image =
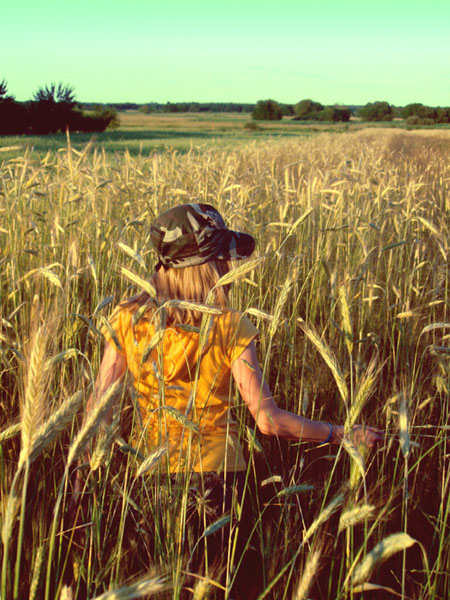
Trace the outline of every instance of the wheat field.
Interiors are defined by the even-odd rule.
[[[68,145],[43,157],[29,150],[0,164],[0,469],[2,556],[1,599],[159,598],[235,598],[242,579],[254,580],[255,597],[281,599],[379,598],[446,599],[450,595],[449,498],[450,472],[448,458],[450,337],[448,248],[450,219],[450,133],[445,131],[404,132],[376,129],[295,139],[236,144],[236,148],[204,147],[181,154],[173,150],[150,154],[107,153],[88,144],[80,151]],[[259,435],[237,394],[233,399],[247,458],[246,512],[238,505],[232,515],[212,523],[208,521],[208,498],[186,478],[171,494],[156,457],[141,455],[130,444],[136,424],[133,392],[127,387],[111,390],[88,422],[83,421],[84,407],[93,387],[102,352],[101,329],[116,302],[144,288],[157,260],[148,243],[149,223],[160,211],[189,200],[214,204],[232,228],[251,232],[257,240],[257,265],[235,277],[231,295],[233,307],[246,311],[261,331],[257,352],[278,405],[308,417],[342,424],[367,423],[386,431],[385,444],[370,453],[347,442],[340,447],[289,442]],[[213,565],[195,561],[199,550],[219,531],[227,532],[226,549]],[[84,477],[83,501],[75,525],[70,510],[74,472],[79,469]],[[258,574],[240,568],[245,551],[251,551]],[[239,530],[247,530],[247,549],[238,545]],[[112,424],[104,427],[104,414],[115,406]],[[199,525],[190,528],[189,519],[195,512]]]

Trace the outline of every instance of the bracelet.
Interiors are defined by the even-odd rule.
[[[333,427],[331,423],[329,423],[329,427],[330,427],[328,436],[327,437],[325,441],[320,444],[326,444],[330,442],[332,437],[333,431]]]

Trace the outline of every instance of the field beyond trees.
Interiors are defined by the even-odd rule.
[[[265,123],[258,132],[244,129],[249,117],[182,115],[126,114],[119,131],[99,135],[96,141],[82,136],[2,139],[0,171],[0,474],[2,553],[1,598],[113,598],[105,593],[129,585],[121,597],[194,598],[236,597],[236,589],[253,575],[238,569],[245,550],[236,542],[243,528],[260,577],[255,577],[256,597],[279,599],[407,598],[444,600],[450,596],[449,495],[449,347],[450,131],[364,128],[358,123],[307,126],[296,123]],[[232,305],[248,314],[261,331],[258,352],[278,405],[308,417],[347,425],[366,423],[386,430],[386,444],[374,451],[351,445],[320,447],[261,436],[235,392],[233,400],[248,463],[244,507],[235,506],[228,519],[211,522],[201,484],[182,474],[175,490],[168,494],[162,458],[138,453],[131,445],[138,429],[133,392],[126,386],[105,402],[117,407],[111,427],[99,427],[103,414],[83,425],[84,406],[92,390],[102,351],[101,329],[116,302],[145,288],[157,259],[148,244],[148,227],[155,215],[174,204],[192,201],[214,203],[231,227],[253,233],[262,262],[233,283]],[[226,552],[211,566],[198,559],[199,551],[221,530],[227,537]],[[74,469],[81,469],[86,482],[75,528],[70,509]],[[189,519],[197,518],[195,536]]]

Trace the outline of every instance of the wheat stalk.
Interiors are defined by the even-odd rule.
[[[82,392],[77,392],[64,402],[41,426],[37,431],[28,456],[30,463],[34,461],[41,453],[67,426],[71,422],[81,403],[83,396]],[[19,466],[21,464],[19,460]]]
[[[34,561],[32,578],[30,586],[29,600],[34,600],[37,598],[37,594],[41,570],[43,562],[45,545],[41,545],[38,549]]]
[[[378,373],[380,372],[381,367],[376,371],[377,358],[375,356],[365,369],[361,378],[358,383],[357,388],[353,395],[351,404],[348,411],[348,414],[345,425],[345,431],[349,432],[358,419],[365,404],[373,392]]]
[[[400,443],[400,447],[403,455],[405,459],[409,457],[411,442],[410,444],[409,425],[409,421],[407,411],[405,394],[401,393],[398,397],[399,403],[399,417]]]
[[[350,467],[349,486],[351,491],[355,491],[358,485],[360,480],[365,478],[365,464],[366,446],[364,443],[358,448],[354,445],[352,441],[344,437],[342,441],[342,445],[349,455],[351,459]]]
[[[280,293],[277,299],[276,306],[275,304],[273,319],[270,324],[268,332],[269,337],[273,337],[278,328],[281,318],[282,310],[287,300],[293,285],[293,281],[295,277],[295,273],[290,276],[286,278]]]
[[[61,593],[59,597],[59,600],[73,600],[73,593],[71,587],[64,585],[61,590]]]
[[[231,284],[241,278],[248,273],[252,271],[260,264],[264,261],[264,257],[258,257],[244,262],[231,270],[220,278],[217,282],[215,287],[217,287]]]
[[[319,353],[330,369],[335,380],[342,399],[346,405],[347,403],[349,394],[346,382],[336,358],[331,350],[320,337],[316,331],[305,323],[302,318],[297,318],[300,326],[307,337],[313,344],[319,352]]]
[[[11,533],[14,523],[15,519],[20,507],[20,497],[16,494],[14,485],[12,485],[10,493],[7,499],[7,501],[5,497],[2,501],[6,501],[6,510],[2,509],[3,514],[3,518],[1,534],[3,544],[5,547],[9,544]]]
[[[319,569],[321,552],[318,548],[308,553],[308,557],[304,566],[301,579],[293,595],[292,600],[306,600],[309,588],[312,582],[313,578],[317,577]]]
[[[341,313],[342,321],[342,328],[344,335],[344,340],[348,350],[348,354],[351,355],[353,350],[353,331],[350,314],[350,310],[345,285],[340,285],[338,289],[338,299]]]
[[[310,208],[293,223],[290,227],[287,233],[287,237],[288,236],[292,235],[297,228],[303,223],[312,212],[315,209],[311,208]]]
[[[102,395],[95,403],[88,415],[81,429],[74,440],[70,445],[67,460],[68,465],[80,454],[81,454],[95,432],[103,422],[111,407],[116,398],[116,394],[121,386],[121,380],[116,380]]]
[[[389,536],[378,542],[371,552],[369,552],[354,570],[351,580],[353,585],[360,584],[367,581],[376,565],[398,552],[407,549],[417,542],[406,533],[397,533]]]
[[[145,262],[140,254],[131,248],[123,242],[118,242],[117,244],[119,248],[121,248],[126,254],[132,258],[145,270],[146,266]]]
[[[339,522],[338,531],[341,532],[349,528],[354,526],[359,523],[364,521],[371,516],[376,507],[368,504],[364,504],[359,506],[355,506],[342,512]]]
[[[151,297],[156,297],[156,290],[154,286],[148,281],[140,277],[122,266],[121,270],[122,274],[135,284],[142,289]]]
[[[167,446],[163,445],[154,452],[144,459],[139,468],[136,474],[136,477],[140,477],[152,470],[160,463],[162,459],[167,453]]]
[[[214,316],[223,314],[223,310],[211,306],[193,302],[183,300],[179,300],[173,299],[174,300],[169,300],[164,303],[161,308],[169,307],[182,308],[189,310],[193,310],[201,313],[207,315],[212,315]]]
[[[421,332],[421,335],[427,332],[432,331],[438,329],[446,329],[450,328],[450,323],[444,322],[437,322],[428,325],[423,328]]]
[[[171,417],[177,421],[182,425],[193,432],[198,433],[199,431],[199,425],[190,420],[182,413],[175,408],[169,405],[164,405],[159,407],[158,407],[151,412],[154,412],[162,410],[168,413]]]
[[[152,351],[164,338],[165,334],[165,330],[161,329],[156,331],[152,337],[149,343],[145,348],[142,355],[142,363],[146,362]]]
[[[4,443],[5,441],[14,437],[20,433],[21,431],[22,425],[21,423],[17,423],[9,427],[0,432],[0,444]]]
[[[246,312],[252,316],[256,317],[257,318],[271,322],[273,320],[273,316],[268,313],[256,308],[252,307],[246,309]]]
[[[43,327],[39,327],[33,337],[28,365],[27,376],[23,403],[21,409],[21,450],[19,458],[19,469],[29,456],[36,436],[37,429],[43,420],[46,404],[46,391],[48,384],[48,367],[46,359],[46,338]]]
[[[207,594],[211,586],[211,580],[207,577],[201,577],[196,583],[194,587],[192,600],[203,600],[204,598],[208,598]]]
[[[338,494],[320,513],[313,522],[304,534],[302,541],[302,546],[304,546],[309,539],[313,536],[320,526],[330,518],[332,514],[334,514],[342,504],[344,500],[344,494]]]
[[[165,579],[158,577],[151,578],[143,579],[135,583],[116,590],[106,592],[100,596],[96,596],[93,600],[131,600],[137,598],[141,598],[145,596],[150,596],[168,589]]]
[[[106,427],[98,437],[97,441],[89,461],[90,465],[91,471],[96,471],[103,463],[107,454],[111,448],[111,446],[118,432],[119,426],[118,420],[115,419]]]

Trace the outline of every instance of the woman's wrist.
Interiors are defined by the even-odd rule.
[[[321,429],[326,429],[322,426],[326,426],[328,428],[324,431],[328,431],[327,432],[325,439],[318,441],[318,442],[320,446],[325,445],[332,442],[333,436],[333,425],[330,423],[320,423]]]
[[[333,425],[330,423],[328,423],[329,429],[327,438],[321,443],[326,444],[327,444],[332,442],[333,434]]]
[[[319,445],[332,444],[340,444],[342,439],[343,433],[343,427],[340,425],[334,425],[330,423],[326,423],[328,430],[327,436]]]

